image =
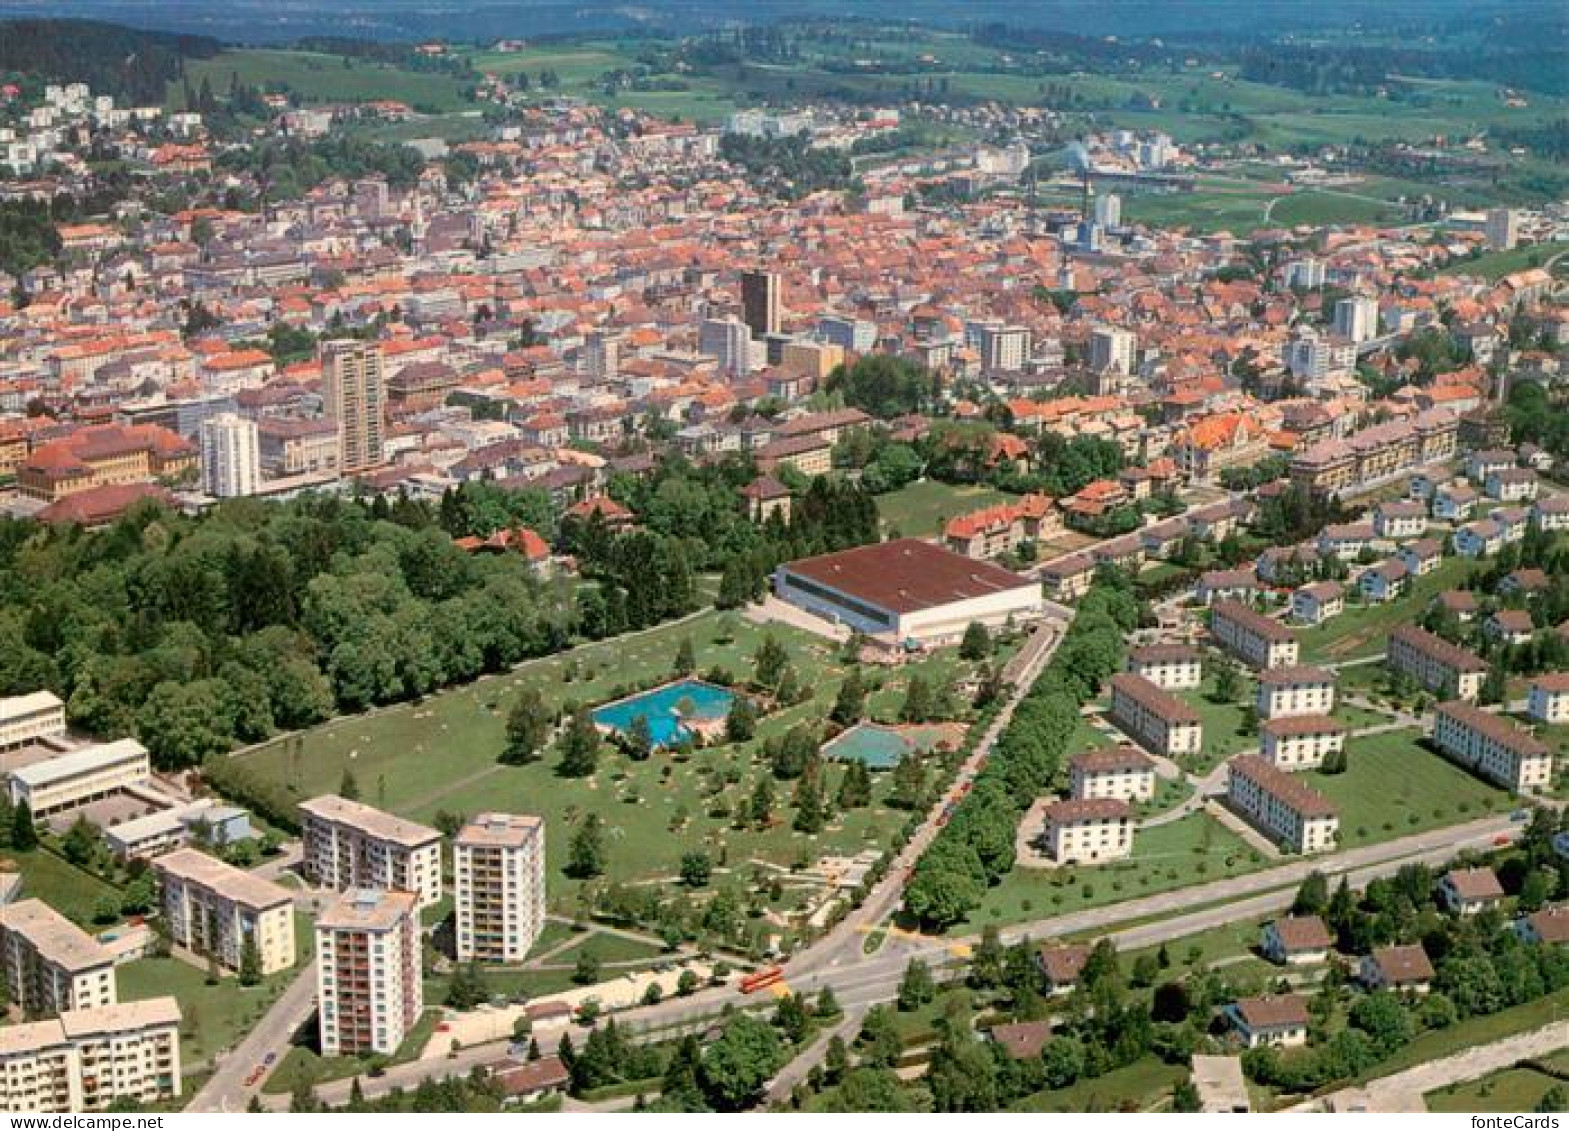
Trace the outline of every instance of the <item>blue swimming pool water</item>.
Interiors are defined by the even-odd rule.
[[[635,719],[641,716],[646,718],[653,743],[658,747],[676,743],[687,734],[676,712],[676,705],[683,699],[689,699],[694,706],[693,717],[700,720],[715,720],[727,716],[735,695],[727,688],[697,680],[682,680],[599,708],[592,712],[593,721],[622,734],[627,732]]]
[[[831,760],[846,761],[860,761],[870,769],[885,770],[894,768],[913,748],[913,744],[896,731],[870,723],[861,723],[845,731],[823,748],[823,755]]]

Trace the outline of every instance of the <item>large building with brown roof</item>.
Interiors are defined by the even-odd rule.
[[[1241,755],[1229,762],[1228,804],[1270,840],[1300,854],[1309,854],[1334,849],[1338,837],[1339,817],[1330,801],[1303,782],[1256,755]]]
[[[155,425],[104,424],[81,427],[65,436],[34,448],[17,469],[18,490],[26,497],[51,503],[76,493],[103,486],[143,483],[165,478],[177,478],[197,469],[198,452],[195,446],[173,432]]]
[[[1435,711],[1432,741],[1441,752],[1486,779],[1518,792],[1534,792],[1546,789],[1552,782],[1553,758],[1549,748],[1529,732],[1500,716],[1481,709],[1465,701],[1458,700],[1439,704]]]
[[[778,567],[773,585],[778,597],[826,619],[892,644],[912,640],[925,645],[956,643],[972,621],[992,627],[1038,620],[1043,610],[1039,583],[986,562],[976,561],[927,542],[907,538],[794,561]]]
[[[1413,624],[1401,624],[1390,633],[1386,650],[1386,664],[1394,671],[1404,673],[1425,689],[1445,696],[1468,700],[1477,699],[1487,668],[1486,663],[1474,653]]]
[[[1211,609],[1210,631],[1217,643],[1252,667],[1260,670],[1295,665],[1298,659],[1298,642],[1291,630],[1278,621],[1257,612],[1248,606],[1232,601],[1217,601]]]
[[[1289,471],[1291,482],[1319,496],[1334,496],[1350,487],[1380,481],[1409,468],[1451,458],[1457,450],[1459,417],[1445,409],[1432,409],[1410,420],[1397,420],[1375,425],[1344,439],[1329,439],[1313,445],[1294,456]]]
[[[1128,802],[1109,798],[1059,800],[1045,808],[1044,842],[1051,858],[1061,863],[1089,864],[1124,859],[1131,854],[1133,842],[1133,819]]]
[[[1132,738],[1151,752],[1169,757],[1199,754],[1203,740],[1202,724],[1199,714],[1185,702],[1141,676],[1124,672],[1111,677],[1111,720]]]
[[[1069,762],[1070,780],[1069,793],[1071,797],[1085,799],[1110,798],[1130,802],[1151,800],[1155,792],[1155,762],[1135,746],[1119,746],[1111,748],[1093,750],[1074,755]]]

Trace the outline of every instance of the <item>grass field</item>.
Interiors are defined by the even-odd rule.
[[[1416,620],[1426,611],[1429,601],[1441,591],[1461,586],[1478,564],[1468,559],[1452,556],[1444,560],[1436,570],[1414,582],[1403,598],[1383,605],[1361,606],[1347,605],[1345,612],[1322,625],[1298,630],[1302,663],[1309,664],[1344,661],[1383,654],[1387,634],[1396,626]]]
[[[261,1017],[298,973],[297,969],[275,974],[256,987],[242,987],[236,978],[225,978],[209,986],[204,971],[176,958],[145,958],[121,965],[116,969],[120,1001],[128,1001],[166,995],[176,996],[182,1012],[181,1037],[182,1065],[187,1072],[234,1045]],[[309,963],[309,956],[301,956],[300,963]]]
[[[948,520],[966,513],[1011,500],[1015,497],[987,487],[950,485],[933,480],[922,480],[876,498],[877,505],[885,531],[898,531],[901,535],[911,537],[929,537],[940,533]]]
[[[790,783],[777,784],[779,823],[767,830],[732,830],[728,814],[750,795],[755,779],[767,770],[754,762],[757,744],[699,749],[685,765],[663,754],[639,763],[606,746],[595,774],[579,780],[558,777],[553,752],[529,766],[499,766],[505,711],[519,687],[532,683],[554,705],[594,704],[622,696],[634,682],[660,679],[668,673],[681,640],[690,635],[700,671],[718,665],[744,679],[765,632],[744,617],[707,612],[689,622],[535,661],[513,672],[440,693],[420,702],[344,719],[239,755],[257,774],[280,781],[298,799],[336,790],[346,769],[351,769],[367,802],[427,823],[441,811],[469,815],[486,810],[534,812],[545,817],[551,894],[561,898],[569,883],[560,870],[572,831],[587,812],[597,812],[607,824],[608,879],[629,880],[673,876],[683,852],[706,847],[721,867],[759,858],[785,867],[827,852],[852,852],[884,842],[900,817],[877,805],[888,785],[877,780],[873,806],[841,815],[821,834],[807,838],[788,828]],[[797,723],[825,717],[845,670],[828,643],[796,629],[772,629],[814,691],[814,698],[763,719],[758,741]],[[912,673],[947,679],[962,665],[952,650],[892,673],[873,673],[880,686],[867,701],[870,714],[892,717]],[[835,767],[828,778],[831,792],[843,771]]]
[[[235,49],[206,60],[190,59],[186,68],[192,85],[198,87],[205,78],[219,95],[228,89],[232,76],[238,76],[240,82],[270,90],[291,92],[307,103],[371,101],[381,99],[400,100],[422,111],[443,112],[475,107],[462,93],[468,84],[454,75],[411,71],[371,61],[303,51],[272,49]],[[173,82],[168,95],[172,107],[183,103],[182,85]]]
[[[1172,823],[1136,833],[1131,859],[1098,866],[1033,869],[1016,868],[985,895],[981,905],[956,932],[973,932],[988,924],[1006,925],[1146,896],[1254,871],[1263,866],[1264,860],[1232,832],[1201,811]]]
[[[322,1057],[312,1045],[295,1044],[288,1049],[265,1080],[261,1090],[270,1095],[289,1094],[302,1084],[309,1086],[328,1081],[366,1074],[368,1069],[367,1060],[352,1056]],[[428,1041],[441,1014],[436,1009],[427,1009],[410,1030],[394,1055],[386,1060],[391,1064],[404,1063],[415,1059]]]
[[[122,893],[98,877],[76,867],[50,851],[39,848],[25,853],[10,853],[0,864],[0,871],[18,872],[22,877],[21,898],[39,898],[89,931],[103,931],[105,924],[93,923],[95,908],[101,899],[112,899],[117,905]]]
[[[1426,1094],[1424,1098],[1428,1110],[1434,1112],[1532,1112],[1548,1091],[1564,1084],[1552,1076],[1531,1067],[1519,1067],[1502,1070],[1473,1081],[1448,1086]]]
[[[1420,730],[1410,729],[1348,740],[1348,768],[1344,774],[1306,773],[1304,779],[1335,803],[1340,813],[1340,847],[1352,848],[1479,818],[1487,813],[1507,811],[1514,803],[1511,793],[1490,785],[1419,744]]]
[[[1039,1092],[1014,1103],[1008,1110],[1016,1112],[1103,1113],[1152,1111],[1167,1107],[1175,1085],[1189,1076],[1186,1067],[1166,1063],[1153,1056],[1147,1056],[1122,1068],[1115,1069],[1097,1078],[1080,1081],[1066,1088]]]
[[[1446,275],[1466,275],[1495,280],[1509,274],[1545,265],[1549,259],[1569,250],[1569,244],[1548,244],[1544,245],[1524,245],[1508,250],[1485,253],[1473,259],[1466,259],[1448,265],[1439,272]],[[1569,267],[1569,255],[1555,263],[1554,273],[1561,276]]]

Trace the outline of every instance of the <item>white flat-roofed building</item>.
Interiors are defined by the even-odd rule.
[[[1130,650],[1126,666],[1128,672],[1142,677],[1166,691],[1198,688],[1202,682],[1203,670],[1201,654],[1198,649],[1179,643],[1157,643]]]
[[[205,843],[223,847],[254,836],[247,811],[224,804],[212,798],[202,798],[195,801],[108,826],[103,831],[105,842],[116,857],[122,860],[151,857],[186,846],[197,840],[197,828],[205,829]]]
[[[1291,630],[1279,622],[1236,602],[1220,601],[1212,607],[1210,629],[1212,635],[1221,646],[1254,668],[1261,669],[1293,665],[1298,662],[1298,642]]]
[[[486,812],[473,819],[454,839],[454,858],[457,956],[460,961],[511,963],[523,961],[545,922],[545,833],[543,820],[536,816]]]
[[[1329,800],[1296,778],[1256,755],[1240,755],[1229,762],[1228,801],[1231,807],[1268,838],[1294,852],[1308,854],[1335,848],[1339,823],[1338,815]]]
[[[1283,718],[1300,715],[1328,715],[1333,711],[1335,702],[1335,682],[1332,674],[1323,669],[1307,666],[1291,666],[1266,669],[1260,673],[1256,698],[1257,717],[1262,720]]]
[[[1154,760],[1133,745],[1088,751],[1070,758],[1070,797],[1077,799],[1100,799],[1107,798],[1131,802],[1152,800],[1156,787]]]
[[[162,893],[161,905],[173,942],[202,956],[212,956],[224,969],[239,971],[246,939],[255,940],[261,973],[265,976],[294,966],[295,960],[294,907],[290,892],[276,884],[232,866],[193,848],[183,848],[155,858],[152,864],[159,877]]]
[[[394,1054],[423,1011],[421,944],[418,898],[413,892],[357,888],[344,893],[323,911],[315,924],[319,1035],[322,1055]]]
[[[1344,750],[1348,728],[1341,722],[1326,715],[1296,715],[1263,720],[1260,724],[1261,751],[1264,758],[1279,769],[1293,771],[1313,769],[1320,766],[1328,755]]]
[[[24,695],[0,698],[0,750],[9,750],[41,740],[61,737],[66,733],[65,710],[63,702],[51,692],[43,690]]]
[[[1132,853],[1134,819],[1126,801],[1107,798],[1059,800],[1046,807],[1044,836],[1048,854],[1058,862],[1083,864],[1125,859]]]
[[[1432,740],[1440,751],[1484,778],[1518,792],[1533,792],[1551,786],[1553,761],[1549,748],[1529,732],[1500,717],[1464,701],[1457,700],[1439,704],[1435,711]]]
[[[1200,716],[1192,707],[1141,676],[1128,673],[1120,673],[1112,677],[1111,720],[1137,742],[1152,752],[1170,757],[1200,753],[1203,739]]]
[[[1487,669],[1486,663],[1475,654],[1415,625],[1403,623],[1390,633],[1386,650],[1386,663],[1391,669],[1408,675],[1420,686],[1444,696],[1473,700],[1479,695]]]
[[[117,1003],[117,989],[114,956],[100,943],[47,904],[34,897],[0,908],[0,959],[10,1000],[31,1016],[58,1014],[68,1010],[97,1008]]]
[[[779,598],[835,623],[893,642],[915,641],[929,646],[959,642],[969,624],[975,621],[992,628],[1038,620],[1044,609],[1040,583],[984,561],[975,560],[930,543],[907,538],[784,563],[774,574],[774,589]]]
[[[138,741],[127,738],[107,743],[90,745],[22,766],[9,772],[7,786],[13,806],[26,800],[35,818],[71,810],[147,783],[152,776],[148,751]]]
[[[438,831],[336,795],[326,795],[300,803],[305,874],[315,883],[339,891],[362,888],[413,892],[422,908],[435,904],[442,898],[441,837]]]
[[[63,1013],[55,1019],[0,1027],[0,1111],[11,1113],[72,1113],[105,1111],[118,1099],[147,1105],[181,1096],[181,1069],[179,1043],[180,1007],[174,997],[161,997]]]

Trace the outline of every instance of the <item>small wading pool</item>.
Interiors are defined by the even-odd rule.
[[[601,706],[592,712],[594,722],[623,736],[628,733],[635,719],[646,718],[652,742],[656,746],[672,745],[690,734],[676,707],[684,700],[689,701],[692,709],[689,718],[698,722],[714,722],[727,716],[736,695],[729,689],[699,680],[690,679],[678,681]]]

